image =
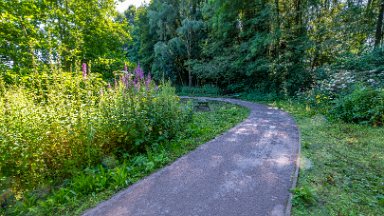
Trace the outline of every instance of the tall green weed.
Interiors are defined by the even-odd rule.
[[[190,118],[191,110],[180,105],[179,100],[169,83],[164,83],[158,87],[149,76],[145,77],[141,69],[137,68],[134,74],[125,74],[112,85],[106,83],[96,74],[66,73],[33,75],[25,85],[9,86],[0,83],[0,158],[0,191],[12,191],[18,199],[22,197],[23,192],[44,186],[57,184],[79,172],[85,168],[102,162],[103,158],[111,156],[121,157],[125,154],[143,151],[148,147],[165,139],[169,139],[176,135]]]
[[[346,122],[363,124],[377,126],[382,126],[384,123],[384,91],[379,89],[375,89],[368,87],[363,87],[359,86],[352,93],[347,95],[343,97],[339,97],[334,103],[335,104],[331,110],[331,116],[335,118],[340,119]]]

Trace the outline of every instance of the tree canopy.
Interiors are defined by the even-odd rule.
[[[135,60],[143,62],[145,68],[152,71],[159,78],[164,76],[172,80],[177,84],[202,85],[209,83],[218,85],[229,92],[249,90],[254,88],[288,94],[307,89],[320,77],[324,67],[336,66],[346,58],[357,58],[381,47],[383,35],[383,1],[379,0],[342,0],[264,0],[248,1],[210,0],[206,1],[192,0],[154,0],[146,7],[137,8],[145,16],[137,14],[134,26],[136,30],[137,52]]]
[[[129,40],[130,36],[125,20],[116,20],[115,0],[41,0],[37,1],[31,0],[13,1],[5,0],[1,0],[0,3],[1,20],[0,25],[0,54],[1,58],[0,67],[22,74],[41,71],[49,67],[50,70],[57,69],[68,71],[74,71],[79,68],[82,61],[90,64],[94,63],[94,69],[101,71],[108,71],[108,67],[112,61],[124,60],[124,54],[123,45]]]
[[[124,64],[132,65],[140,63],[145,71],[152,72],[155,79],[169,79],[176,85],[200,86],[213,83],[228,92],[246,91],[254,89],[291,95],[310,88],[315,81],[324,77],[324,71],[331,69],[365,70],[369,68],[382,68],[380,63],[373,56],[382,57],[384,0],[280,0],[153,0],[147,5],[138,7],[130,6],[122,15],[116,12],[114,0],[42,0],[36,1],[28,0],[18,1],[0,0],[1,19],[0,26],[0,66],[2,70],[19,74],[25,74],[47,70],[57,70],[74,71],[79,70],[81,63],[87,63],[93,71],[101,72],[105,77],[110,77],[113,71],[121,69]]]

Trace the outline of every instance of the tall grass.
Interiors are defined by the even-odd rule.
[[[142,151],[147,147],[164,139],[172,138],[183,126],[190,116],[189,110],[179,104],[173,88],[169,84],[165,83],[158,87],[153,83],[150,77],[145,77],[139,67],[134,74],[127,74],[123,76],[112,85],[108,84],[95,74],[88,75],[79,73],[43,74],[33,77],[25,86],[5,86],[1,81],[0,101],[0,191],[11,191],[21,198],[23,192],[46,185],[53,185],[59,183],[64,179],[72,176],[87,167],[101,162],[103,158],[111,156],[121,157],[125,154]]]

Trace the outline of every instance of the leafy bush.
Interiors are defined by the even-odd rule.
[[[316,201],[316,195],[313,189],[303,186],[305,187],[299,187],[295,188],[292,190],[293,194],[293,198],[292,203],[295,205],[297,205],[301,203],[308,205],[311,205],[315,203]]]
[[[279,94],[275,92],[271,92],[267,93],[260,91],[256,90],[253,90],[244,95],[243,98],[247,100],[260,101],[271,101],[280,100],[284,98],[284,96]]]
[[[331,115],[336,118],[340,119],[346,122],[365,124],[369,124],[375,126],[384,125],[384,91],[367,87],[357,87],[352,93],[337,99],[333,108],[331,111]]]
[[[198,96],[218,96],[222,93],[219,92],[221,92],[219,88],[213,85],[205,85],[201,87],[194,87],[182,86],[179,91],[179,92],[181,95]]]
[[[193,114],[191,122],[186,123],[184,131],[180,131],[174,139],[157,144],[153,144],[146,148],[146,152],[127,153],[118,161],[110,155],[104,158],[102,163],[92,167],[88,167],[80,172],[57,187],[50,185],[25,193],[23,199],[18,201],[14,199],[12,191],[5,191],[0,198],[0,215],[50,215],[53,211],[58,215],[77,215],[95,203],[106,199],[120,189],[132,184],[151,173],[157,169],[162,167],[186,153],[232,127],[245,118],[249,113],[248,109],[235,105],[218,102],[210,102],[211,112],[200,112]],[[183,100],[186,104],[190,103]]]
[[[359,71],[370,71],[375,70],[380,71],[384,71],[383,60],[384,62],[384,49],[374,49],[374,50],[367,52],[363,53],[359,55],[348,53],[346,53],[336,59],[334,67],[348,70]]]
[[[47,184],[51,185],[71,176],[87,167],[101,162],[107,156],[115,155],[122,158],[123,154],[144,151],[149,146],[162,140],[169,139],[176,135],[184,127],[184,123],[190,119],[190,109],[182,108],[173,88],[166,82],[158,88],[151,80],[149,76],[145,78],[142,70],[137,68],[134,75],[128,74],[124,75],[113,85],[108,85],[98,76],[94,74],[87,75],[79,73],[47,74],[35,75],[27,78],[30,82],[23,86],[8,86],[0,95],[0,191],[9,188],[21,196],[22,192]]]
[[[322,68],[322,73],[328,74],[321,78],[323,79],[318,79],[314,85],[310,90],[303,92],[299,92],[296,94],[296,98],[306,103],[309,107],[313,107],[322,108],[328,109],[337,98],[341,98],[352,93],[358,85],[362,86],[366,86],[375,89],[379,89],[384,87],[384,71],[378,70],[361,71],[341,70],[332,70],[329,68]]]

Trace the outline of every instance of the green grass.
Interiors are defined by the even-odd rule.
[[[327,117],[320,113],[326,113],[326,110],[321,110],[311,109],[302,104],[290,101],[270,102],[264,102],[262,102],[280,108],[288,112],[295,118],[301,133],[301,163],[297,187],[293,191],[294,194],[292,215],[312,215],[316,216],[321,215],[349,216],[358,215],[384,215],[384,127],[378,128],[332,121],[327,120]]]
[[[114,158],[108,158],[101,164],[91,169],[87,169],[78,173],[74,178],[67,180],[62,186],[51,189],[50,187],[28,194],[25,199],[0,210],[0,215],[78,215],[87,209],[108,198],[120,190],[127,187],[146,176],[163,167],[202,144],[212,139],[235,125],[248,116],[249,112],[247,109],[234,105],[217,102],[210,102],[211,112],[196,112],[191,122],[187,124],[185,131],[181,133],[171,141],[166,141],[159,144],[153,144],[151,149],[147,149],[146,154],[124,155],[124,161],[118,161]],[[2,197],[3,200],[8,197]]]

